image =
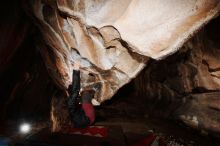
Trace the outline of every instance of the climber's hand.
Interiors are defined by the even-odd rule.
[[[80,60],[76,60],[73,65],[74,70],[79,70],[80,68]]]

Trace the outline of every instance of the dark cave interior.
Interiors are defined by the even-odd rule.
[[[220,120],[219,107],[214,106],[214,102],[219,102],[220,88],[210,82],[209,77],[220,70],[219,56],[220,58],[220,16],[210,22],[193,37],[176,53],[162,60],[158,61],[151,59],[143,71],[129,83],[121,88],[111,100],[107,101],[100,106],[96,107],[97,115],[96,125],[118,125],[122,127],[127,139],[131,139],[147,133],[152,130],[163,135],[168,139],[171,137],[183,145],[218,145],[220,133]],[[42,123],[50,125],[51,100],[52,96],[61,94],[60,90],[53,82],[48,72],[38,49],[33,45],[37,37],[40,37],[40,30],[34,25],[32,21],[23,11],[19,0],[12,1],[5,1],[0,7],[1,22],[0,27],[1,32],[0,41],[0,118],[1,125],[10,125],[10,123],[18,123],[24,120],[36,123]],[[194,114],[200,117],[201,123],[197,129],[180,118],[181,115],[187,115]],[[211,126],[213,123],[206,120],[208,118],[213,119],[218,126]],[[204,76],[207,79],[208,85],[202,82]],[[6,131],[6,127],[1,126],[4,132],[0,133],[0,137]],[[202,102],[194,103],[194,99],[199,102],[201,98]],[[194,84],[196,78],[199,84]]]

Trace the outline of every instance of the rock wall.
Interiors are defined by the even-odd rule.
[[[146,106],[152,115],[155,116],[170,118],[179,120],[189,126],[199,130],[203,133],[210,133],[220,137],[220,130],[220,97],[219,99],[220,91],[220,64],[219,60],[220,56],[220,46],[218,34],[219,18],[218,18],[198,33],[181,48],[180,51],[164,60],[159,61],[151,60],[147,67],[134,81],[138,94],[137,96],[145,101]]]
[[[0,29],[1,34],[0,39],[0,106],[0,123],[4,122],[9,119],[13,119],[15,122],[19,119],[31,120],[35,121],[36,120],[49,119],[50,115],[49,113],[51,104],[50,103],[51,97],[56,89],[52,82],[50,77],[48,74],[44,63],[39,52],[34,45],[34,40],[38,35],[37,31],[35,27],[31,21],[27,16],[22,9],[21,2],[20,0],[16,0],[12,1],[5,1],[0,7],[0,16],[1,20]]]
[[[173,53],[197,30],[211,19],[217,15],[220,9],[220,2],[217,0],[168,0],[169,1],[157,0],[153,1],[147,0],[122,0],[97,1],[83,0],[78,1],[64,0],[59,0],[55,1],[47,0],[32,1],[27,1],[26,7],[27,13],[32,16],[42,35],[43,41],[36,44],[39,48],[50,75],[56,85],[62,90],[66,90],[71,83],[72,63],[77,59],[81,59],[82,73],[82,87],[97,87],[99,92],[96,92],[95,98],[98,102],[102,102],[112,97],[117,91],[121,87],[127,83],[139,73],[144,67],[149,57],[159,59]]]
[[[137,0],[98,0],[80,0],[76,1],[70,0],[22,0],[24,6],[20,7],[20,1],[16,1],[11,7],[13,14],[7,12],[9,20],[3,19],[5,23],[1,24],[0,61],[1,65],[0,74],[1,117],[15,113],[22,113],[15,116],[31,117],[37,113],[43,113],[48,116],[48,110],[52,105],[51,116],[53,123],[53,130],[59,130],[61,126],[69,122],[65,104],[66,95],[64,94],[71,82],[72,65],[76,59],[80,59],[82,68],[82,87],[98,88],[95,99],[100,103],[111,98],[121,87],[136,77],[141,70],[145,69],[135,81],[139,95],[143,96],[151,109],[159,107],[165,111],[158,110],[158,115],[175,117],[189,125],[209,131],[218,131],[218,104],[219,78],[218,47],[212,45],[213,41],[208,38],[202,32],[182,47],[188,39],[211,19],[218,15],[220,8],[220,2],[216,0]],[[209,122],[203,119],[210,114]],[[159,62],[149,58],[164,59]],[[26,14],[20,13],[22,9],[26,10]],[[163,58],[174,53],[176,54],[165,59]],[[10,4],[5,8],[10,8]],[[179,52],[175,53],[180,48]]]
[[[82,0],[78,1],[68,0],[59,0],[55,1],[49,0],[29,0],[23,5],[26,12],[33,20],[40,31],[42,37],[36,39],[35,44],[40,52],[46,67],[51,78],[55,85],[65,93],[72,80],[71,75],[74,61],[80,59],[82,68],[81,75],[81,79],[82,87],[93,88],[98,89],[95,96],[98,104],[112,98],[119,88],[131,81],[145,66],[148,62],[149,58],[160,59],[177,51],[191,35],[210,20],[217,15],[220,10],[220,2],[216,0],[170,0],[166,1],[162,0],[156,0],[152,1],[148,0],[116,0],[101,1]],[[62,124],[67,118],[66,114],[61,115],[56,111],[65,105],[65,94],[59,94],[61,96],[60,103],[56,101],[60,98],[54,98],[52,105],[52,118],[54,125],[54,130],[59,129]],[[185,84],[191,84],[187,82],[177,83],[170,82],[171,86],[184,86],[185,90]],[[198,86],[205,84],[201,81]],[[188,69],[183,64],[183,68]]]

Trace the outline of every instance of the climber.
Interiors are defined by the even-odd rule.
[[[92,89],[86,89],[86,88],[81,92],[81,96],[79,96],[80,86],[80,61],[75,61],[73,66],[74,66],[72,77],[72,85],[70,85],[69,90],[69,96],[67,100],[67,105],[68,107],[71,120],[75,128],[85,128],[94,123],[95,117],[95,111],[91,101],[95,93],[96,92]],[[78,97],[81,101],[81,107],[77,101]]]

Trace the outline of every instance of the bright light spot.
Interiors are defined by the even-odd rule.
[[[20,132],[24,134],[29,133],[31,129],[31,128],[30,124],[26,123],[22,123],[24,124],[20,125]]]

